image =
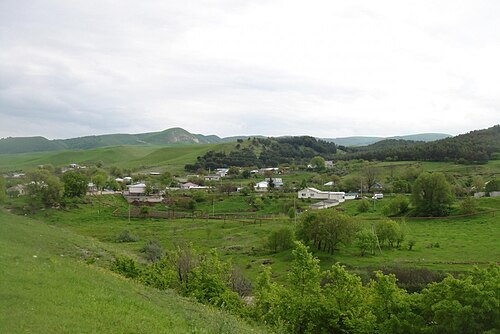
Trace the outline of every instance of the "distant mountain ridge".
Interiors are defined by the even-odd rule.
[[[211,144],[231,142],[252,137],[265,138],[265,136],[234,136],[222,138],[216,135],[193,134],[179,127],[174,127],[162,131],[136,134],[113,134],[86,136],[66,139],[60,139],[50,140],[41,136],[27,137],[11,137],[0,139],[0,154],[10,154],[67,150],[84,150],[110,146],[131,145],[154,145],[161,146],[179,144]],[[349,146],[363,146],[387,139],[382,137],[346,137],[344,138],[331,138],[322,140],[333,142],[338,145]],[[392,139],[400,139],[426,141],[430,141],[450,137],[450,135],[442,134],[418,134],[414,135],[395,137],[389,137]]]
[[[365,146],[373,144],[380,141],[393,139],[400,140],[422,141],[427,142],[434,141],[446,138],[452,137],[451,135],[442,133],[424,133],[418,134],[399,136],[385,137],[377,137],[355,136],[350,137],[328,138],[324,138],[322,139],[329,142],[333,142],[338,145],[347,146]]]

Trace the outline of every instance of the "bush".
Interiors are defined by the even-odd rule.
[[[460,209],[461,213],[466,214],[471,214],[477,211],[478,207],[478,200],[472,197],[466,197],[460,204]]]
[[[151,262],[155,262],[159,260],[163,257],[165,252],[163,248],[159,243],[158,241],[154,240],[149,240],[146,244],[140,251],[144,253],[144,257],[149,261]]]
[[[116,258],[112,265],[111,270],[124,276],[128,278],[136,278],[140,276],[141,272],[140,268],[137,262],[134,260],[130,258],[126,257],[118,257],[120,258]]]
[[[368,200],[364,199],[363,199],[359,202],[357,210],[361,213],[368,212],[371,206],[370,202]]]
[[[136,235],[132,234],[129,230],[124,230],[117,236],[116,241],[117,242],[135,242],[139,240],[139,239]]]
[[[409,199],[406,196],[402,195],[397,195],[392,199],[386,207],[384,207],[383,212],[385,215],[390,216],[400,215],[404,214],[408,211],[410,203]]]

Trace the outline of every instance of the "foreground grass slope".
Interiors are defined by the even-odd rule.
[[[96,266],[89,265],[76,259],[91,255],[106,260],[110,255],[98,242],[62,229],[0,211],[0,267],[2,271],[0,278],[0,332],[5,333],[164,333],[246,333],[259,331],[227,314],[194,303],[171,292],[162,292],[133,283]]]

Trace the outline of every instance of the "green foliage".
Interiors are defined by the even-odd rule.
[[[475,213],[478,209],[478,200],[472,197],[467,197],[461,201],[460,204],[460,212],[464,214],[470,214]]]
[[[364,256],[368,250],[371,254],[374,254],[376,246],[377,246],[377,238],[372,231],[371,231],[367,229],[363,229],[359,231],[358,231],[355,236],[355,245],[359,248],[361,252],[361,256]]]
[[[380,221],[376,224],[375,228],[377,236],[379,241],[382,246],[387,243],[387,246],[392,247],[399,247],[404,239],[404,233],[400,225],[396,222],[392,220],[386,220]]]
[[[139,240],[139,238],[131,232],[128,230],[123,230],[116,238],[116,242],[135,242]]]
[[[26,175],[29,182],[26,188],[28,196],[28,201],[33,208],[36,208],[41,206],[50,207],[57,205],[60,201],[63,193],[63,186],[58,177],[54,176],[45,170],[36,170],[38,171],[31,172]]]
[[[490,180],[485,186],[485,191],[489,193],[490,192],[496,191],[500,191],[500,179],[493,179],[495,180]]]
[[[410,204],[410,200],[406,196],[402,195],[397,195],[389,201],[388,205],[384,207],[383,213],[388,216],[391,216],[402,215],[408,212]]]
[[[357,223],[349,216],[335,210],[321,210],[302,214],[296,232],[297,238],[301,240],[307,244],[311,243],[319,250],[327,251],[328,253],[333,254],[339,244],[349,245],[352,240],[358,228]]]
[[[87,178],[83,174],[73,171],[67,171],[62,178],[64,185],[64,196],[72,198],[75,197],[82,197],[86,194],[87,190]]]
[[[292,230],[286,227],[276,230],[275,230],[270,233],[267,239],[266,245],[271,251],[275,253],[279,251],[290,249],[293,245],[294,236]]]
[[[319,171],[324,170],[325,168],[325,160],[323,157],[319,156],[316,156],[312,158],[309,163],[313,168]]]
[[[419,307],[419,311],[428,322],[430,333],[481,333],[488,332],[495,333],[500,327],[500,309],[499,305],[500,267],[493,265],[486,269],[475,268],[468,276],[462,275],[458,278],[448,276],[442,282],[432,284],[422,291]]]
[[[137,278],[141,275],[141,270],[138,263],[134,260],[130,258],[126,257],[117,257],[111,266],[111,270],[124,276],[128,278]]]
[[[165,254],[165,251],[158,241],[154,240],[149,240],[141,249],[141,251],[144,255],[145,259],[151,262],[156,262],[160,260]]]
[[[421,215],[430,216],[444,216],[449,213],[451,204],[453,203],[453,198],[450,185],[446,180],[445,176],[441,173],[428,173],[424,172],[418,177],[413,186],[412,199],[413,204],[417,213]]]
[[[363,199],[359,201],[357,209],[359,213],[364,213],[369,211],[372,205],[371,204],[367,199]]]

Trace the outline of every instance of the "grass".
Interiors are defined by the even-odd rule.
[[[68,229],[78,234],[91,237],[112,247],[117,247],[124,252],[140,257],[139,249],[150,239],[157,239],[166,249],[173,248],[175,244],[183,241],[190,242],[200,251],[216,248],[221,252],[223,258],[240,268],[250,279],[255,279],[261,268],[262,261],[271,260],[276,277],[283,281],[291,259],[291,251],[286,251],[275,254],[270,253],[265,247],[267,237],[271,231],[286,226],[293,228],[293,222],[285,216],[278,216],[274,219],[256,219],[243,222],[229,217],[225,220],[189,219],[133,219],[129,222],[127,218],[112,216],[113,209],[124,206],[122,198],[112,196],[102,200],[99,215],[96,201],[69,211],[52,210],[39,213],[38,217],[49,224]],[[383,249],[375,255],[359,256],[359,250],[352,246],[343,246],[333,255],[315,251],[315,255],[320,257],[322,268],[326,269],[336,262],[340,262],[355,271],[364,271],[387,266],[416,266],[449,272],[466,271],[476,264],[483,266],[500,259],[500,226],[498,212],[463,218],[421,220],[408,218],[404,226],[407,241],[415,239],[416,243],[412,251],[407,250],[406,244],[400,249]],[[380,214],[385,199],[377,202],[375,210],[361,214],[356,214],[357,201],[348,201],[341,206],[347,212],[356,216],[359,221],[368,228],[384,217]],[[224,212],[221,208],[226,208],[228,212],[242,205],[247,205],[244,196],[231,196],[227,199],[216,203],[216,214]],[[137,242],[118,244],[113,241],[124,230],[128,230],[141,239]],[[480,201],[482,210],[500,209],[500,198],[485,198]],[[272,200],[268,206],[279,206],[280,200]],[[211,203],[206,203],[207,207],[211,207]],[[259,213],[266,213],[266,208]]]
[[[95,265],[89,265],[80,260],[91,255],[104,261],[110,257],[108,245],[91,238],[76,234],[70,230],[49,226],[38,221],[0,211],[0,266],[3,270],[0,280],[0,332],[5,333],[152,333],[166,332],[171,333],[235,333],[264,332],[260,328],[251,326],[225,313],[180,297],[173,292],[150,289],[123,278]]]

